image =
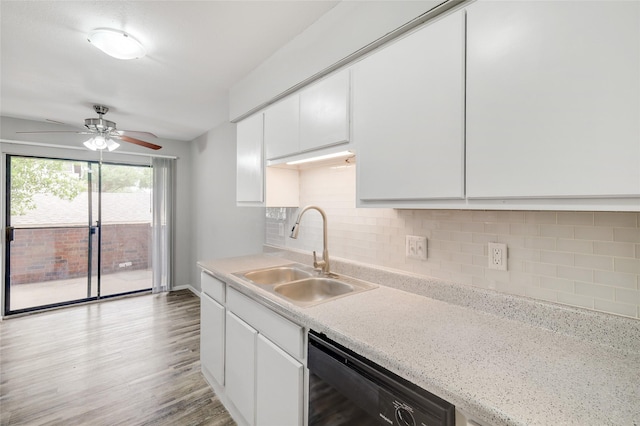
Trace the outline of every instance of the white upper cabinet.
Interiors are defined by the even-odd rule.
[[[300,152],[348,142],[350,130],[350,73],[347,69],[325,79],[302,91],[300,95]]]
[[[259,113],[242,120],[237,125],[237,165],[236,200],[239,205],[262,205],[264,202],[264,169],[263,146],[263,114]]]
[[[358,205],[386,205],[399,208],[406,201],[464,199],[464,12],[458,11],[435,21],[384,48],[361,61],[354,68],[353,136],[357,154],[357,183]]]
[[[518,1],[508,2],[480,1],[468,6],[467,113],[467,194],[469,198],[548,198],[553,199],[631,197],[640,195],[640,2],[588,1],[554,1],[550,2]]]
[[[298,94],[294,94],[277,103],[265,110],[264,139],[266,159],[271,159],[285,156],[299,151],[299,128],[300,98]]]
[[[264,139],[266,156],[267,160],[275,160],[338,145],[348,143],[350,138],[350,70],[346,69],[330,76],[288,97],[269,107],[265,111],[265,130]]]

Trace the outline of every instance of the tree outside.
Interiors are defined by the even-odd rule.
[[[29,211],[37,208],[34,196],[38,194],[49,194],[63,200],[72,201],[81,194],[86,194],[88,190],[88,181],[87,176],[90,171],[87,167],[88,163],[71,161],[12,156],[11,161],[11,216],[24,215]],[[116,165],[109,165],[102,168],[102,191],[108,193],[118,193],[148,191],[152,185],[152,169],[147,167]],[[98,170],[98,166],[94,164],[93,170]],[[97,182],[97,178],[92,180]]]

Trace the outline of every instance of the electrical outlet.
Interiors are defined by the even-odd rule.
[[[406,251],[405,253],[407,258],[410,258],[422,260],[427,260],[427,241],[426,237],[406,235]]]
[[[498,243],[488,243],[488,268],[491,269],[507,271],[507,248],[506,244]]]

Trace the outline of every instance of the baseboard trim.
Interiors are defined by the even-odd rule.
[[[184,290],[188,289],[189,290],[197,296],[200,297],[200,291],[197,290],[192,286],[188,284],[184,285],[182,285],[174,287],[173,287],[171,291],[175,291]]]

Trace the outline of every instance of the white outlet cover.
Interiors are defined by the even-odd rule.
[[[488,243],[488,268],[490,269],[506,271],[507,269],[507,245],[502,243]]]

